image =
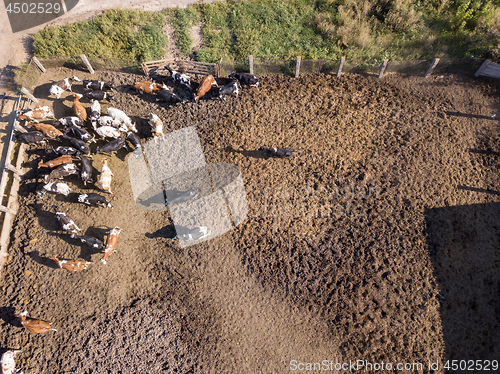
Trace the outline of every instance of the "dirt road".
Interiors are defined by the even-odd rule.
[[[135,9],[140,9],[146,11],[155,11],[170,7],[175,7],[177,6],[184,7],[197,1],[195,0],[155,1],[141,0],[134,0],[128,1],[112,0],[104,2],[96,0],[80,0],[76,7],[64,15],[51,22],[16,33],[12,32],[4,2],[0,2],[0,49],[2,52],[0,55],[0,76],[5,75],[5,67],[8,65],[15,66],[19,66],[21,62],[27,62],[31,56],[32,51],[31,36],[38,31],[49,25],[61,25],[90,18],[106,9],[125,7]],[[5,84],[0,80],[1,93],[5,92]]]

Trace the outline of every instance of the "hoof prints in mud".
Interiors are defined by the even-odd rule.
[[[190,102],[173,105],[156,102],[154,95],[140,95],[125,87],[145,77],[101,71],[93,77],[119,86],[113,106],[125,111],[137,125],[141,139],[153,138],[147,117],[154,111],[163,121],[165,133],[195,124],[208,163],[233,163],[241,169],[246,188],[249,210],[249,218],[230,233],[182,250],[171,239],[174,234],[169,213],[138,210],[132,199],[124,148],[109,160],[114,173],[112,210],[75,203],[79,193],[96,192],[92,186],[84,187],[75,175],[67,178],[73,192],[67,198],[51,195],[40,201],[33,192],[40,179],[34,172],[20,187],[20,208],[12,235],[11,257],[4,272],[2,297],[4,326],[1,336],[2,347],[22,348],[17,360],[25,372],[111,373],[132,371],[246,373],[289,373],[291,360],[306,362],[365,360],[372,362],[436,362],[449,357],[466,345],[471,358],[488,359],[485,347],[491,347],[493,357],[499,357],[498,325],[476,320],[474,345],[452,330],[454,316],[465,316],[464,306],[474,300],[480,316],[491,315],[489,291],[478,294],[452,271],[458,265],[461,273],[471,272],[463,253],[452,250],[472,238],[487,239],[491,256],[498,256],[498,246],[476,229],[464,236],[452,234],[464,230],[463,225],[445,226],[429,209],[497,202],[498,195],[473,193],[457,185],[497,191],[499,160],[480,151],[498,148],[496,122],[488,119],[499,92],[493,83],[456,76],[422,78],[386,75],[383,80],[347,74],[339,78],[327,75],[262,77],[259,89],[244,88],[240,96],[219,101],[214,90],[201,99],[198,105]],[[95,253],[62,235],[50,207],[55,203],[72,217],[85,235],[93,235],[102,240],[111,227],[122,227],[119,243],[105,266],[100,263],[101,253]],[[57,118],[71,114],[71,97],[47,98],[50,81],[75,75],[74,71],[65,68],[48,70],[34,95],[52,105]],[[43,320],[50,320],[58,331],[50,336],[32,336],[19,329],[12,315],[26,309]],[[73,275],[58,268],[48,259],[56,250],[63,258],[80,258],[94,262],[87,270]],[[499,285],[498,264],[483,261],[480,274],[469,275],[490,291]],[[257,150],[262,146],[302,150],[291,159],[266,159]],[[41,155],[31,146],[25,166],[36,167]],[[101,164],[102,155],[93,156],[94,178]],[[187,98],[188,94],[167,80],[167,84]],[[76,72],[80,79],[91,78],[88,73]],[[480,332],[487,328],[492,333],[482,339]],[[445,301],[435,296],[448,289]]]

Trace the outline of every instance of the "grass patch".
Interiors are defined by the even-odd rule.
[[[71,56],[79,55],[83,53],[90,57],[116,58],[140,61],[154,60],[162,57],[166,43],[166,38],[161,29],[167,20],[161,12],[144,12],[137,10],[120,9],[104,11],[102,15],[91,20],[60,26],[52,26],[38,32],[34,35],[34,54],[39,57],[60,56],[60,55]]]

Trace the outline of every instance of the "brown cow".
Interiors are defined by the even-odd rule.
[[[135,82],[135,89],[140,93],[150,93],[155,92],[162,89],[163,87],[162,85],[157,83],[146,81]]]
[[[214,86],[218,87],[217,83],[212,75],[208,75],[203,78],[203,79],[198,89],[194,98],[195,98],[195,102],[197,103],[199,99],[205,95],[211,88],[213,86]]]
[[[87,114],[86,110],[80,102],[79,100],[83,95],[78,94],[74,94],[73,109],[74,114],[80,119],[84,122],[87,120]]]
[[[53,168],[57,166],[65,164],[69,164],[73,162],[72,157],[71,155],[61,155],[61,156],[54,159],[46,162],[40,161],[38,165],[38,168],[45,167],[49,168]]]
[[[25,311],[15,317],[19,317],[22,325],[24,327],[33,333],[37,334],[40,333],[44,333],[53,330],[53,331],[57,331],[57,330],[51,327],[51,323],[35,319],[27,319],[28,313],[29,312]]]
[[[63,133],[59,130],[53,126],[49,124],[32,123],[28,123],[26,126],[30,128],[35,128],[36,130],[41,132],[46,136],[53,139],[58,137],[62,135]]]
[[[111,230],[107,239],[107,243],[105,249],[105,253],[102,259],[100,260],[106,265],[106,261],[110,254],[113,253],[118,242],[118,236],[122,230],[121,228],[117,227],[116,227]]]

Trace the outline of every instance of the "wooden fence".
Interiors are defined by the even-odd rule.
[[[203,63],[194,61],[178,60],[158,60],[156,61],[142,62],[142,67],[145,75],[148,76],[152,73],[156,73],[156,71],[160,69],[164,69],[164,66],[167,65],[174,70],[180,71],[181,73],[190,74],[208,75],[210,74],[216,77],[220,76],[219,75],[219,65],[214,63]]]
[[[162,60],[143,62],[142,66],[145,76],[155,77],[157,70],[163,71],[165,65],[169,65],[173,69],[187,74],[223,76],[227,76],[231,71],[247,72],[258,75],[277,74],[283,74],[297,77],[301,74],[320,73],[332,74],[339,77],[344,73],[364,73],[382,78],[387,73],[395,73],[417,75],[428,77],[432,74],[454,71],[476,72],[485,59],[468,59],[436,58],[432,60],[398,61],[385,60],[381,62],[372,62],[347,60],[343,57],[336,61],[332,60],[313,60],[303,59],[299,56],[295,60],[269,60],[255,59],[250,55],[246,61],[227,61],[216,63],[202,63],[193,61],[175,60]]]

